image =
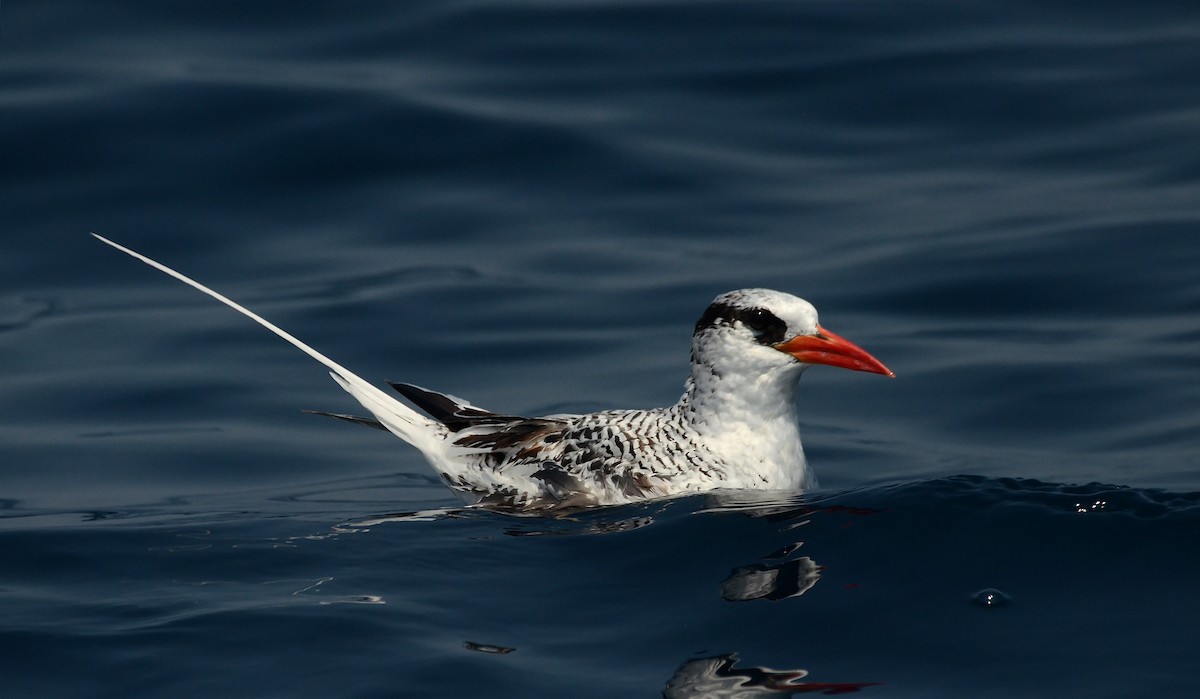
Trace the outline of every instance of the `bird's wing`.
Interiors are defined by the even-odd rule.
[[[589,424],[590,415],[546,418],[507,418],[495,421],[481,421],[457,432],[451,438],[456,446],[486,454],[478,463],[481,480],[515,485],[516,499],[531,495],[532,505],[545,504],[579,506],[591,504],[608,504],[660,493],[659,488],[647,469],[636,456],[634,445],[638,439],[618,428],[599,429]],[[502,485],[496,489],[503,494],[506,488]]]

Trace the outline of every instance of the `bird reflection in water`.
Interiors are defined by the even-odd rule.
[[[389,522],[419,522],[442,518],[468,517],[480,512],[491,511],[514,516],[514,522],[502,530],[504,535],[516,537],[576,536],[583,534],[614,534],[643,528],[655,522],[654,512],[641,509],[635,515],[622,517],[594,516],[599,512],[617,512],[621,511],[590,508],[566,509],[549,514],[517,513],[508,508],[474,506],[385,515],[345,525],[350,528],[365,528]],[[814,587],[821,577],[823,566],[809,556],[792,557],[803,545],[804,541],[795,541],[761,557],[759,561],[733,569],[719,585],[721,597],[729,601],[779,601],[801,596]],[[706,495],[704,508],[695,513],[733,513],[766,521],[785,531],[797,529],[809,523],[813,517],[834,514],[861,516],[876,514],[878,509],[804,503],[804,495],[793,493],[734,492]]]
[[[725,581],[721,583],[721,596],[728,601],[741,601],[762,600],[777,601],[802,595],[814,586],[820,577],[820,566],[807,556],[781,563],[770,565],[759,563],[735,569]]]
[[[778,601],[800,596],[812,588],[821,577],[823,567],[808,556],[788,558],[803,546],[804,541],[795,541],[762,557],[760,561],[734,569],[720,585],[721,596],[728,601],[751,601],[755,600]],[[783,531],[793,530],[809,523],[814,516],[834,513],[858,516],[876,514],[878,510],[837,505],[825,506],[805,503],[802,495],[792,494],[780,499],[772,499],[771,494],[753,493],[739,493],[733,498],[710,499],[706,512],[733,512],[764,520],[777,526]]]
[[[737,667],[738,658],[735,653],[691,660],[678,667],[662,692],[664,699],[773,699],[800,694],[815,693],[833,695],[857,692],[866,687],[880,684],[873,682],[820,682],[804,681],[809,673],[803,669],[777,670],[761,667]]]

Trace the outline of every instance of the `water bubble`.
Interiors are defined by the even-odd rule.
[[[975,593],[972,598],[974,602],[980,606],[990,608],[1007,606],[1011,601],[1011,597],[1002,591],[994,588],[985,588]]]

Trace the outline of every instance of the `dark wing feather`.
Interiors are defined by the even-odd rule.
[[[469,431],[456,439],[455,444],[470,448],[489,449],[508,454],[510,458],[517,460],[541,458],[540,452],[548,445],[558,441],[568,426],[564,421],[540,418],[508,418],[506,422],[492,422],[474,425],[481,429]]]
[[[377,420],[373,418],[357,416],[345,414],[311,410],[303,410],[305,413],[330,417],[349,422],[381,430],[387,432],[387,428]]]
[[[414,385],[389,381],[388,384],[414,405],[455,433],[474,426],[502,424],[527,419],[522,417],[504,415],[462,404],[443,394],[425,389]]]

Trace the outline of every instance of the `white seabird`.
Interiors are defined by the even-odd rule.
[[[671,407],[643,410],[612,410],[580,415],[555,415],[534,418],[492,413],[452,396],[401,383],[389,384],[425,415],[391,396],[245,307],[173,269],[95,233],[97,239],[189,285],[244,314],[324,365],[338,384],[362,404],[373,417],[323,413],[386,430],[417,448],[449,487],[469,500],[522,508],[611,505],[659,497],[721,489],[801,490],[815,483],[802,451],[794,394],[802,372],[810,365],[823,364],[894,377],[890,370],[863,349],[820,326],[815,308],[807,301],[782,292],[765,289],[741,289],[717,296],[696,324],[691,346],[691,370],[682,397]]]

